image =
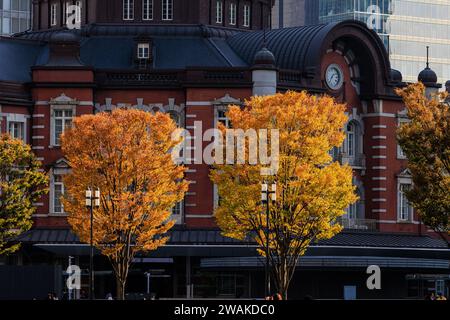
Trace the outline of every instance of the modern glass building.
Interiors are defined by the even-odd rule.
[[[31,0],[0,0],[0,35],[5,36],[24,31],[30,28],[31,16]]]
[[[365,22],[379,34],[389,51],[392,67],[402,72],[404,81],[415,82],[419,73],[426,66],[426,46],[430,46],[430,66],[438,75],[440,84],[450,79],[450,0],[317,0],[319,4],[319,23],[335,22],[350,19],[354,19]]]

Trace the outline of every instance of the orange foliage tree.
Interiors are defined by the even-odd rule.
[[[279,129],[279,169],[273,176],[261,176],[261,165],[241,164],[227,164],[217,165],[211,175],[212,181],[217,184],[220,198],[219,205],[215,212],[216,220],[224,235],[240,240],[249,239],[257,243],[259,255],[268,256],[271,267],[271,273],[277,290],[286,298],[289,285],[294,274],[299,258],[304,254],[311,243],[318,240],[331,238],[342,230],[336,219],[345,214],[346,208],[357,200],[352,183],[352,171],[350,167],[332,161],[329,150],[342,144],[344,138],[343,127],[347,120],[345,113],[345,105],[338,104],[331,98],[326,96],[320,97],[310,95],[305,92],[289,92],[266,97],[254,97],[242,108],[232,105],[227,113],[234,129]],[[261,202],[261,184],[262,180],[277,184],[276,190],[277,196],[268,213],[269,226],[267,226],[266,208]],[[267,232],[269,237],[269,250],[266,249]]]
[[[124,299],[126,281],[130,265],[136,253],[154,250],[165,244],[168,239],[166,233],[174,225],[174,221],[170,219],[172,207],[184,197],[188,184],[183,178],[185,168],[172,162],[170,151],[179,141],[172,141],[171,134],[176,129],[176,125],[167,114],[158,113],[152,114],[136,110],[117,109],[111,113],[102,113],[95,115],[85,115],[74,120],[73,127],[65,132],[61,138],[63,151],[72,170],[64,179],[66,193],[63,202],[70,226],[83,242],[90,243],[90,212],[85,205],[85,189],[101,189],[100,207],[94,210],[93,243],[109,260],[115,273],[118,299]]]

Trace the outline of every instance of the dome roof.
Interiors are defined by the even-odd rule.
[[[418,77],[418,81],[422,82],[425,86],[433,86],[437,85],[437,81],[438,81],[436,73],[431,69],[427,66],[424,70],[421,71]]]
[[[265,47],[262,48],[262,49],[255,54],[253,64],[255,66],[274,67],[275,67],[275,57],[271,51],[270,51]]]
[[[399,83],[402,82],[402,76],[401,72],[395,69],[391,69],[390,72],[391,76],[391,80],[395,83]]]
[[[450,80],[448,80],[447,82],[446,80],[445,87],[446,87],[449,92],[450,90],[449,91],[450,88]]]

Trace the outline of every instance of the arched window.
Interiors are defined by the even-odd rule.
[[[363,151],[363,124],[359,121],[353,118],[346,124],[345,131],[346,137],[341,149],[340,154],[340,158],[343,163],[347,163],[355,168],[360,168],[360,169],[365,167],[365,163]]]
[[[352,121],[350,122],[349,122],[346,129],[346,133],[345,150],[348,156],[351,157],[355,157],[356,153],[356,148],[357,136],[356,138],[357,132],[357,125]]]

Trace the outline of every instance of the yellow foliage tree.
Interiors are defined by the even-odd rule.
[[[183,178],[185,168],[177,165],[172,161],[170,151],[178,141],[171,141],[171,133],[176,129],[176,125],[167,114],[158,113],[152,114],[141,111],[120,109],[109,113],[83,116],[74,120],[74,126],[62,135],[62,149],[73,171],[64,178],[66,193],[63,203],[65,210],[68,214],[68,221],[82,242],[90,243],[90,212],[85,206],[85,190],[89,188],[101,190],[100,208],[94,210],[94,230],[93,243],[110,261],[115,272],[118,298],[124,299],[125,288],[129,267],[136,253],[153,250],[165,244],[168,238],[165,234],[174,225],[174,221],[170,219],[171,209],[175,204],[183,199],[188,184]]]
[[[288,288],[300,256],[304,254],[310,243],[317,240],[331,238],[343,228],[335,221],[345,213],[345,209],[357,200],[352,183],[352,171],[350,167],[332,161],[329,151],[333,148],[341,145],[344,138],[343,128],[347,118],[344,112],[345,106],[326,96],[318,97],[302,92],[289,92],[266,97],[254,97],[242,108],[235,106],[230,107],[227,115],[235,129],[279,129],[279,169],[274,176],[261,177],[261,165],[239,164],[229,164],[217,165],[211,173],[211,180],[217,184],[220,200],[214,215],[225,236],[241,240],[248,239],[257,243],[259,255],[266,256],[266,234],[270,234],[268,255],[271,267],[271,273],[278,291],[286,298]],[[261,183],[264,178],[268,183],[277,182],[277,199],[269,208],[269,229],[266,223],[266,208],[261,202]]]
[[[449,218],[450,206],[450,101],[446,95],[436,96],[431,99],[427,98],[425,86],[421,83],[411,85],[404,89],[396,91],[404,100],[410,122],[404,124],[398,128],[398,141],[408,160],[408,167],[412,173],[413,187],[406,194],[409,201],[418,212],[422,221],[436,232],[444,241],[448,243],[450,232],[450,222]]]

